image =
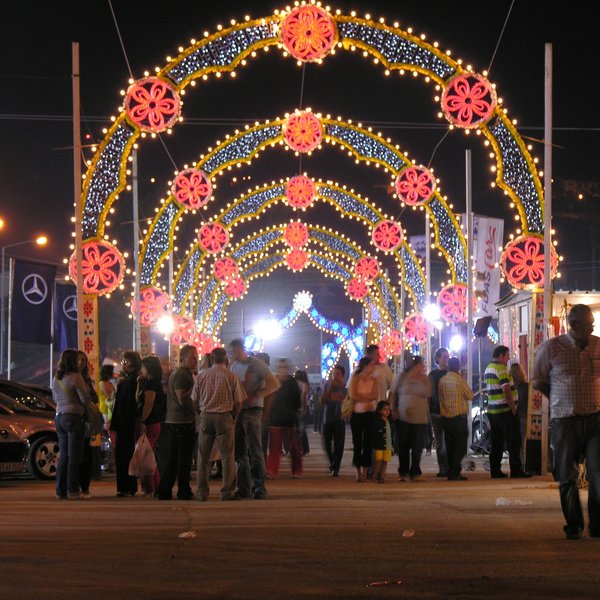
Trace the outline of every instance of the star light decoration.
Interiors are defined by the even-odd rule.
[[[307,110],[305,111],[298,111],[288,116],[283,126],[283,130],[284,140],[289,147],[296,152],[303,154],[312,152],[321,144],[323,137],[323,127],[319,118],[311,112]]]
[[[329,13],[320,7],[312,4],[307,4],[292,9],[284,18],[281,27],[281,42],[286,51],[297,60],[303,62],[311,62],[320,61],[330,52],[337,42],[337,28],[334,20]]]
[[[287,182],[285,191],[287,203],[294,208],[305,209],[313,203],[316,193],[315,185],[311,179],[303,175],[300,175],[293,177]]]
[[[205,251],[211,254],[216,254],[224,250],[229,241],[229,232],[224,226],[219,223],[205,223],[200,229],[198,235],[199,244]]]
[[[106,241],[87,241],[82,248],[82,264],[83,292],[92,295],[106,295],[112,293],[121,285],[125,272],[125,264],[124,257],[114,245]],[[77,259],[75,251],[71,256],[69,262],[69,273],[73,281],[77,282]]]
[[[313,295],[309,292],[304,290],[295,294],[293,301],[293,308],[299,313],[305,313],[309,311],[312,306],[313,302]]]
[[[171,188],[171,192],[175,200],[183,209],[194,210],[201,208],[206,205],[212,195],[213,189],[210,179],[204,171],[194,168],[189,168],[178,173],[174,180]]]
[[[408,316],[404,321],[403,326],[406,337],[412,342],[421,344],[427,340],[427,324],[421,313],[416,313]]]
[[[170,309],[170,301],[169,296],[166,292],[155,286],[146,286],[140,290],[139,301],[140,325],[143,327],[150,327],[164,314]],[[134,298],[131,303],[131,312],[133,317],[136,317],[138,310],[138,300]]]
[[[160,133],[172,127],[180,115],[181,102],[178,94],[174,87],[166,81],[157,77],[147,77],[131,84],[126,93],[124,105],[129,120],[142,131],[154,133]]]
[[[437,303],[440,308],[441,316],[446,322],[457,324],[467,322],[467,286],[462,284],[457,283],[443,288],[438,295]]]
[[[403,169],[396,179],[395,186],[396,193],[401,201],[410,206],[420,206],[424,204],[432,198],[436,190],[436,181],[431,171],[425,167],[419,166],[414,166]]]
[[[531,235],[518,237],[508,243],[503,253],[501,261],[502,269],[507,281],[515,288],[519,289],[544,288],[544,268],[545,264],[544,249],[544,241],[539,237]],[[551,278],[555,277],[557,272],[559,259],[555,249],[551,245]]]
[[[459,127],[467,129],[474,129],[488,122],[492,116],[497,103],[497,96],[494,88],[487,78],[479,74],[467,72],[458,75],[451,79],[444,89],[441,100],[443,111],[447,120]]]

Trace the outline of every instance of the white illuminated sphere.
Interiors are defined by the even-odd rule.
[[[173,332],[175,324],[174,320],[171,314],[165,314],[158,319],[156,323],[156,329],[161,335],[168,336]]]
[[[449,348],[454,354],[458,354],[462,349],[464,345],[464,340],[462,336],[456,333],[450,340],[449,344]]]
[[[294,298],[293,302],[293,306],[296,311],[300,313],[307,312],[309,311],[312,305],[312,294],[306,291],[302,291],[297,293]]]

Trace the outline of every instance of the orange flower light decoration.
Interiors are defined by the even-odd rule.
[[[308,242],[309,236],[308,226],[300,221],[296,221],[288,224],[285,228],[283,235],[285,242],[292,248],[298,248],[304,245]]]
[[[201,247],[207,252],[211,254],[215,254],[221,252],[227,245],[229,241],[229,232],[224,226],[218,223],[207,223],[199,229],[198,239]]]
[[[403,170],[398,176],[395,183],[396,193],[401,201],[411,206],[418,206],[423,204],[431,198],[436,189],[436,185],[434,177],[430,170],[420,166],[414,166]]]
[[[171,344],[178,346],[185,344],[192,344],[196,336],[196,324],[192,318],[182,315],[174,315],[174,329],[171,338]]]
[[[359,277],[354,277],[348,281],[347,286],[347,292],[350,297],[355,300],[359,300],[367,296],[368,292],[368,284],[364,280]]]
[[[372,257],[364,256],[357,261],[354,267],[354,272],[356,276],[368,282],[373,281],[379,274],[379,265],[377,259]]]
[[[308,261],[308,256],[307,252],[299,248],[294,248],[290,250],[286,256],[286,262],[289,268],[293,271],[300,271],[304,269]]]
[[[180,172],[175,178],[171,188],[171,192],[175,200],[182,208],[191,210],[198,209],[206,205],[212,194],[213,189],[212,184],[206,173],[198,169],[192,168]]]
[[[229,296],[235,299],[240,299],[247,290],[247,286],[244,280],[240,277],[235,278],[231,279],[226,283],[225,289],[225,293]]]
[[[402,243],[404,238],[402,229],[399,223],[391,220],[382,220],[372,229],[372,240],[375,246],[380,250],[384,252],[391,252],[397,249]]]
[[[288,117],[283,127],[284,140],[291,149],[297,152],[302,153],[310,152],[319,146],[323,137],[323,128],[320,119],[309,111],[298,111]]]
[[[152,286],[146,286],[140,290],[139,299],[140,325],[143,327],[150,327],[158,320],[160,316],[168,310],[170,303],[168,294],[159,288]],[[131,304],[131,312],[135,319],[137,312],[137,299],[134,299]]]
[[[317,6],[309,4],[295,8],[284,18],[281,29],[281,38],[283,46],[289,54],[298,60],[308,62],[320,60],[330,51],[337,41],[337,30],[335,22],[329,13]]]
[[[125,264],[123,256],[115,246],[105,241],[89,241],[84,244],[82,250],[82,263],[83,291],[88,294],[99,295],[110,294],[118,288],[122,281],[125,270]],[[69,259],[69,272],[73,281],[77,281],[77,273],[76,256],[74,252]]]
[[[214,264],[213,271],[214,276],[221,281],[228,281],[238,277],[239,273],[239,267],[235,260],[229,257],[224,257],[216,260]]]
[[[171,127],[179,117],[181,104],[177,91],[166,81],[156,77],[147,77],[132,84],[127,91],[124,106],[130,121],[142,131],[157,133],[164,131]]]
[[[507,280],[514,288],[543,287],[544,283],[544,240],[534,236],[522,236],[513,240],[506,246],[502,258],[502,268]],[[555,277],[558,267],[558,256],[554,247],[551,246],[551,277]]]
[[[396,330],[391,330],[383,335],[380,342],[380,347],[383,351],[382,353],[389,357],[396,356],[400,355],[402,351],[402,338],[400,332]]]
[[[427,324],[422,315],[418,313],[411,315],[405,319],[403,325],[406,337],[413,342],[422,343],[426,341],[427,337]]]
[[[219,345],[213,337],[203,332],[197,332],[197,333],[193,341],[193,344],[197,349],[200,356],[211,352],[213,348],[217,347]]]
[[[448,121],[462,128],[471,129],[487,122],[491,117],[497,104],[496,92],[487,78],[475,73],[462,73],[453,78],[444,89],[441,100],[443,112]]]
[[[445,286],[440,292],[438,296],[437,303],[440,308],[441,316],[445,321],[456,324],[467,322],[467,285],[459,284]]]
[[[292,178],[287,182],[286,189],[286,199],[288,204],[294,208],[305,209],[313,203],[316,192],[314,183],[311,179],[303,175],[299,175]]]

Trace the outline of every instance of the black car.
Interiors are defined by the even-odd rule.
[[[45,386],[41,386],[33,384],[18,383],[8,380],[0,379],[0,393],[10,397],[17,402],[24,405],[30,409],[36,411],[46,411],[51,413],[55,413],[55,404],[52,398],[52,393],[50,389]]]
[[[29,451],[29,442],[24,438],[23,431],[12,423],[10,419],[0,415],[0,476],[7,474],[15,474],[22,473],[27,468],[27,459]]]

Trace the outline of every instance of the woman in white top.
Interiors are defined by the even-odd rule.
[[[363,357],[360,361],[349,382],[348,389],[349,396],[353,403],[353,411],[350,421],[354,448],[353,463],[356,469],[356,482],[366,482],[367,469],[372,466],[372,429],[373,417],[378,398],[378,383],[374,373],[375,366],[369,357]]]
[[[420,465],[429,418],[427,401],[431,394],[431,383],[426,374],[426,369],[423,357],[419,356],[413,356],[411,362],[404,372],[400,374],[394,383],[390,395],[393,405],[393,412],[395,419],[396,441],[399,458],[399,480],[423,481]]]

